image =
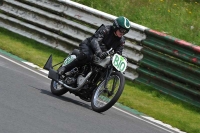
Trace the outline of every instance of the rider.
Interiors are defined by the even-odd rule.
[[[99,58],[104,59],[108,55],[106,51],[110,49],[111,48],[113,48],[114,52],[115,52],[121,55],[124,47],[125,41],[124,35],[129,32],[131,26],[129,20],[123,16],[120,16],[114,20],[113,25],[108,25],[106,26],[102,24],[91,37],[85,39],[79,46],[80,53],[75,60],[74,60],[69,64],[63,67],[62,67],[58,70],[58,74],[61,75],[65,73],[75,67],[81,66],[87,63],[88,62],[92,61],[92,58],[95,53]]]

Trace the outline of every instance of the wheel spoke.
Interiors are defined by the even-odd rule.
[[[112,76],[108,79],[108,81],[105,89],[104,86],[105,81],[101,83],[96,92],[94,99],[94,103],[96,107],[102,107],[108,104],[113,98],[117,92],[118,89],[120,84],[117,83],[120,83],[120,78],[118,76],[114,75]]]

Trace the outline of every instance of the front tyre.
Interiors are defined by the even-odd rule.
[[[52,94],[59,96],[60,96],[66,93],[68,90],[65,88],[60,84],[54,80],[51,81],[51,86],[50,86]]]
[[[121,95],[123,91],[125,82],[125,79],[123,75],[119,72],[112,72],[110,78],[109,76],[108,81],[106,87],[107,88],[104,88],[105,80],[104,80],[98,85],[93,94],[91,104],[93,110],[97,112],[103,112],[107,110],[113,106],[117,101]]]

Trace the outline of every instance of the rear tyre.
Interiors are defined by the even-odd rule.
[[[51,81],[51,86],[50,86],[52,94],[59,96],[63,95],[64,94],[68,91],[66,88],[54,80]]]
[[[108,82],[107,83],[106,88],[104,88],[105,80],[104,80],[98,85],[93,94],[91,104],[93,110],[97,112],[103,112],[107,110],[113,106],[117,101],[121,95],[123,91],[124,88],[125,80],[124,76],[119,72],[112,72],[111,76],[108,78]]]

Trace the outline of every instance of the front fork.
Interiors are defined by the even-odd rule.
[[[108,93],[108,96],[111,96],[112,95],[115,88],[115,83],[113,83],[112,88],[112,89],[110,92],[107,87],[108,80],[113,70],[113,66],[110,64],[108,67],[105,78],[105,81],[104,86],[105,90],[104,91]]]
[[[105,89],[108,81],[108,77],[109,78],[113,69],[112,65],[108,65],[107,72],[106,70],[105,82],[104,87]]]

